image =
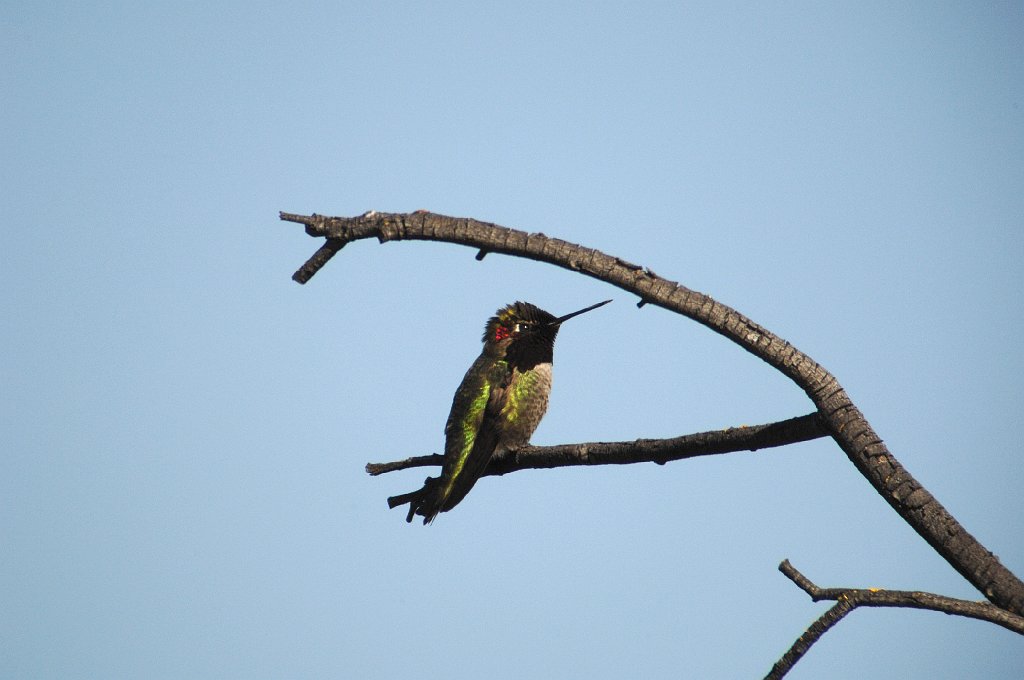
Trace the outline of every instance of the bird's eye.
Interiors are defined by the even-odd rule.
[[[531,324],[525,322],[521,322],[516,324],[515,329],[517,333],[529,331],[531,327]]]

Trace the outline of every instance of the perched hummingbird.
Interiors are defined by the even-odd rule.
[[[441,477],[427,477],[421,490],[387,499],[391,508],[409,502],[408,523],[417,515],[424,516],[424,525],[433,521],[437,514],[450,510],[464,498],[483,473],[492,457],[526,445],[547,409],[552,379],[553,344],[561,323],[611,302],[607,300],[558,318],[530,303],[516,302],[499,309],[487,322],[483,336],[483,351],[469,369],[456,392],[445,428],[446,443]]]

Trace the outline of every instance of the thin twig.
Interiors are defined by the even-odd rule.
[[[846,598],[840,600],[811,624],[808,628],[773,666],[770,672],[765,676],[766,680],[778,680],[783,678],[821,636],[841,620],[844,616],[856,607]]]
[[[779,565],[779,570],[811,597],[813,601],[836,601],[837,603],[811,625],[793,644],[774,666],[766,677],[775,680],[784,676],[818,639],[848,613],[859,607],[896,607],[922,609],[987,621],[1024,636],[1024,617],[1011,613],[988,602],[963,600],[925,592],[876,589],[836,588],[820,588],[793,566],[787,559]]]
[[[401,460],[383,463],[367,463],[365,467],[366,472],[372,476],[376,476],[390,472],[418,467],[439,466],[443,464],[444,456],[440,454],[429,454],[427,455],[411,457]]]

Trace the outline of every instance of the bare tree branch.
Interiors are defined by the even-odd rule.
[[[369,462],[365,465],[365,469],[368,474],[372,476],[376,476],[390,472],[420,467],[443,466],[444,455],[435,453],[426,455],[416,456],[394,461],[382,463],[375,463]],[[486,470],[482,476],[487,476]]]
[[[819,420],[816,412],[795,418],[763,425],[745,426],[692,434],[668,439],[639,439],[634,441],[581,443],[552,446],[527,446],[492,460],[483,475],[501,475],[525,469],[544,469],[568,466],[647,463],[665,464],[670,461],[740,451],[749,451],[782,446],[823,437],[828,435]],[[426,466],[441,466],[444,457],[438,453],[385,463],[368,463],[365,470],[372,476],[393,471]]]
[[[779,565],[779,570],[810,596],[814,601],[847,599],[852,602],[854,607],[864,606],[871,607],[900,607],[924,609],[982,620],[997,624],[1013,632],[1024,635],[1024,616],[1015,615],[988,602],[965,600],[919,591],[903,591],[872,588],[864,589],[840,588],[820,588],[808,579],[791,564],[787,559]]]
[[[773,667],[766,678],[775,679],[782,678],[818,639],[848,613],[859,607],[900,607],[930,610],[952,615],[974,618],[996,624],[1024,636],[1024,617],[1013,614],[988,602],[963,600],[925,592],[876,589],[830,588],[820,588],[795,568],[787,559],[779,565],[779,570],[810,596],[813,601],[832,600],[838,602],[811,625],[794,643]]]
[[[373,237],[382,242],[401,240],[427,240],[461,244],[480,251],[513,255],[549,263],[604,281],[639,296],[641,302],[656,305],[691,318],[739,345],[792,379],[814,403],[823,424],[853,464],[875,489],[947,562],[995,604],[1015,614],[1024,614],[1024,584],[975,538],[896,460],[833,375],[795,347],[731,308],[706,295],[662,278],[648,269],[591,249],[536,233],[528,233],[467,218],[456,218],[423,211],[409,214],[370,213],[351,218],[281,213],[281,219],[305,225],[307,234],[329,240],[292,278],[306,283],[338,250],[351,241]]]
[[[840,599],[837,603],[811,624],[802,636],[798,638],[780,660],[774,664],[769,673],[765,676],[765,680],[776,680],[783,678],[821,636],[841,620],[848,613],[855,608],[848,599]]]

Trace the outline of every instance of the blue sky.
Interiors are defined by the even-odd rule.
[[[1024,470],[1015,426],[1024,399],[1020,292],[1024,279],[1024,10],[1019,3],[858,3],[835,4],[613,3],[288,3],[11,3],[0,12],[2,183],[0,422],[0,636],[2,677],[759,678],[826,605],[813,603],[775,570],[785,557],[820,585],[917,589],[974,599],[981,597],[882,502],[830,441],[665,465],[525,472],[483,480],[460,506],[428,527],[407,524],[384,498],[419,487],[422,469],[369,478],[363,464],[440,450],[451,395],[476,354],[485,318],[517,298],[560,314],[612,296],[616,302],[567,325],[558,340],[551,410],[533,438],[536,444],[657,437],[782,419],[811,411],[810,401],[782,376],[705,329],[601,284],[548,266],[432,243],[353,243],[304,288],[288,277],[318,245],[277,211],[337,214],[427,209],[554,235],[631,260],[731,305],[801,348],[837,376],[899,459],[988,548],[1024,577]],[[913,610],[857,610],[798,664],[791,678],[1024,677],[1024,638],[984,623]]]

